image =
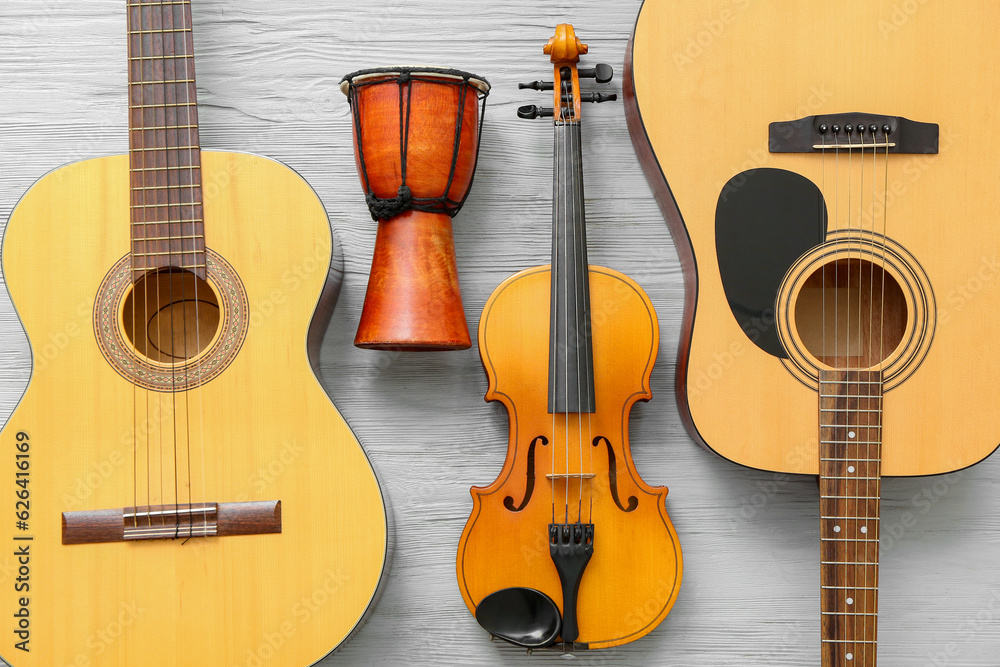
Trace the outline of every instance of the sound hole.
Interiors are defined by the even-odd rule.
[[[873,262],[861,259],[839,259],[816,270],[805,282],[795,305],[795,321],[799,336],[807,350],[821,362],[835,368],[870,368],[887,359],[902,341],[907,319],[907,308],[902,289],[892,275]]]
[[[124,331],[137,353],[155,362],[168,363],[184,362],[197,356],[212,342],[219,327],[220,311],[218,300],[209,284],[191,272],[174,269],[163,269],[147,273],[135,283],[126,298],[122,312]]]

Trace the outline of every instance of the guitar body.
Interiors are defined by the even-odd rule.
[[[224,369],[188,391],[150,390],[134,385],[109,361],[123,338],[121,317],[98,308],[119,262],[129,252],[129,163],[127,155],[89,160],[56,170],[36,183],[12,213],[3,246],[3,271],[31,346],[34,366],[28,388],[0,436],[0,491],[3,584],[0,599],[7,623],[0,645],[2,658],[13,666],[92,665],[275,665],[300,667],[317,663],[350,635],[373,605],[387,562],[388,535],[387,509],[373,471],[359,443],[318,382],[309,350],[317,347],[332,306],[327,280],[332,246],[327,216],[318,198],[298,175],[276,162],[245,154],[205,152],[203,158],[204,208],[209,221],[210,281],[219,298],[223,324],[202,364],[220,363]],[[280,501],[280,533],[63,545],[63,513],[156,504],[199,502],[235,502]],[[16,528],[15,502],[26,489],[30,506],[24,529]]]
[[[994,58],[1000,7],[994,2],[927,3],[851,0],[820,11],[812,3],[646,0],[633,33],[625,84],[630,132],[675,240],[686,275],[686,309],[677,376],[680,408],[693,438],[727,459],[757,469],[817,475],[817,362],[802,351],[805,334],[795,318],[806,275],[822,252],[846,262],[875,258],[899,288],[899,347],[883,362],[882,475],[891,476],[929,475],[962,469],[987,457],[1000,443],[997,336],[1000,326],[1000,237],[998,233],[1000,129],[991,117],[1000,104],[1000,84]],[[891,115],[939,125],[938,152],[875,154],[871,149],[807,154],[769,152],[769,123],[848,112]],[[812,199],[825,202],[827,229],[808,242],[815,217],[760,224],[762,235],[746,235],[737,253],[718,232],[721,224],[738,235],[756,220],[731,209],[751,181],[776,174],[772,169],[791,173]],[[764,273],[777,277],[755,319],[729,303],[741,286],[724,282],[744,270],[746,284]],[[780,187],[773,190],[775,220],[783,217]]]
[[[595,525],[593,555],[583,575],[577,601],[579,633],[576,648],[606,648],[632,641],[648,633],[666,616],[675,601],[681,581],[682,560],[679,542],[664,505],[667,488],[647,486],[636,471],[629,449],[628,418],[635,401],[650,399],[649,380],[658,347],[658,324],[650,300],[634,281],[612,269],[590,266],[591,330],[594,349],[606,352],[594,357],[596,412],[589,414],[553,415],[547,411],[551,271],[547,265],[526,270],[507,279],[491,294],[480,321],[479,348],[490,385],[485,400],[501,402],[508,411],[510,442],[504,466],[492,485],[472,488],[474,507],[460,542],[457,563],[459,584],[464,600],[474,614],[483,597],[509,587],[529,587],[547,594],[562,610],[564,603],[560,579],[550,557],[548,526],[555,513],[560,520],[567,501],[572,519],[582,501],[583,517]],[[582,469],[596,473],[581,492],[579,480],[550,482],[546,475]],[[596,436],[605,436],[597,445],[591,444]]]

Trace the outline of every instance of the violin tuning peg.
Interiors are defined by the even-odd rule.
[[[535,105],[525,105],[527,106],[522,106],[517,109],[517,114],[519,118],[527,119],[544,118],[549,118],[554,117],[554,109],[551,108],[539,107]]]
[[[612,66],[605,64],[598,64],[593,68],[582,68],[578,69],[578,73],[581,78],[594,78],[597,83],[609,83],[613,78],[614,74]]]
[[[549,91],[554,90],[554,82],[549,82],[536,81],[528,83],[518,83],[518,89],[530,89],[542,91]]]
[[[617,100],[617,94],[613,93],[608,94],[604,93],[596,93],[590,92],[581,94],[581,101],[595,103],[599,103]]]

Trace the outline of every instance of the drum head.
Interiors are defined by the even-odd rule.
[[[340,89],[347,96],[351,87],[357,85],[378,80],[388,80],[397,79],[405,74],[413,76],[431,78],[441,80],[452,80],[459,82],[467,80],[484,96],[489,94],[491,86],[485,78],[461,70],[442,68],[411,66],[403,67],[385,67],[364,69],[345,75],[340,83]]]

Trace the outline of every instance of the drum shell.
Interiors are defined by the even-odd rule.
[[[377,197],[384,199],[396,197],[403,180],[401,146],[406,142],[406,167],[405,182],[416,200],[446,197],[456,204],[462,202],[469,191],[475,170],[478,147],[480,103],[475,85],[444,78],[434,81],[423,80],[434,76],[428,72],[401,84],[396,75],[355,87],[353,101],[355,105],[353,136],[356,162],[362,186],[368,186]],[[461,121],[460,139],[456,150],[455,139],[459,117]]]

